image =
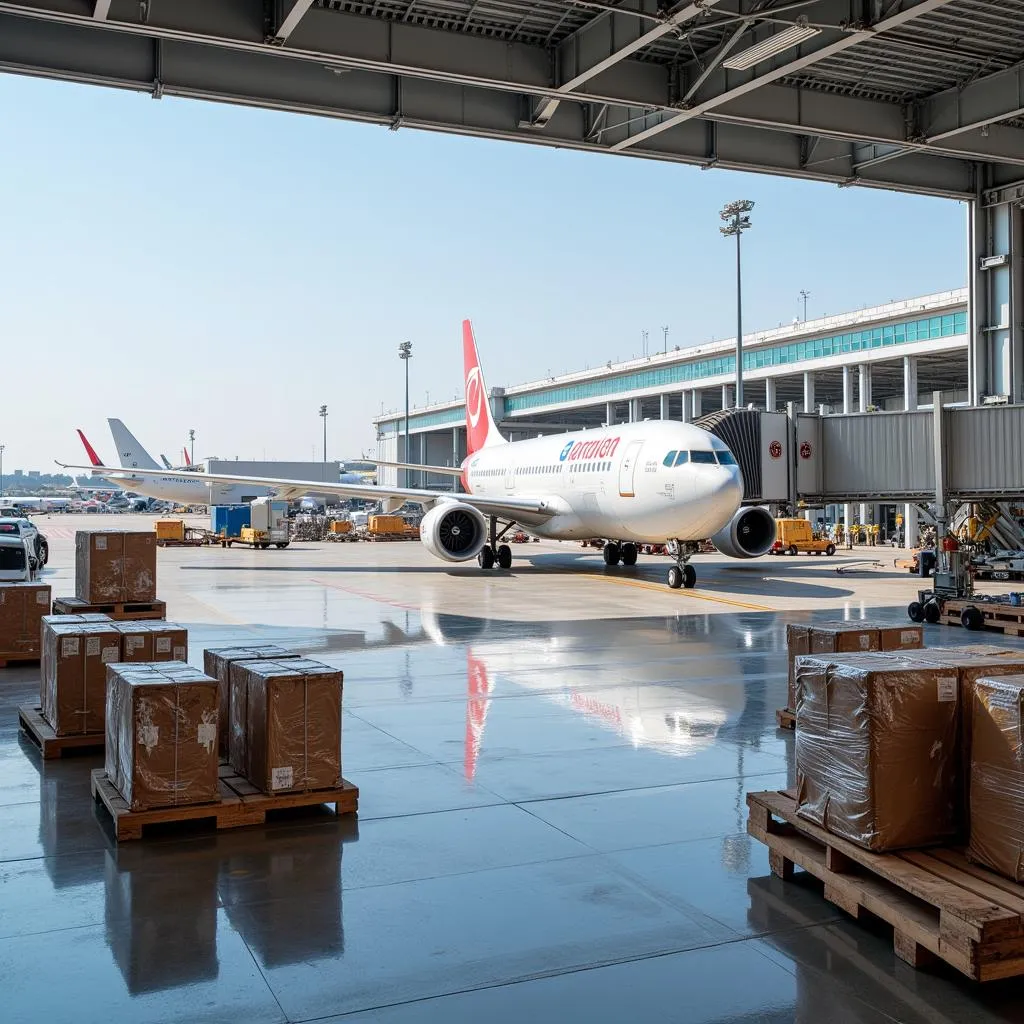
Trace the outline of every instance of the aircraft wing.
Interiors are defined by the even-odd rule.
[[[390,468],[404,469],[421,473],[445,475],[456,477],[461,477],[463,473],[462,467],[447,467],[429,465],[387,461],[373,458],[365,458],[360,461]]]
[[[282,500],[292,500],[311,494],[328,494],[343,498],[383,502],[392,511],[408,501],[430,507],[441,501],[460,501],[477,508],[481,513],[511,519],[526,515],[533,521],[545,521],[558,511],[547,499],[519,497],[488,497],[432,490],[355,484],[331,483],[313,480],[308,481],[263,477],[202,473],[195,476],[209,483],[245,484],[271,488]],[[181,476],[176,472],[146,469],[143,474],[147,477]],[[94,466],[70,466],[65,468],[88,471],[97,476],[101,475]]]

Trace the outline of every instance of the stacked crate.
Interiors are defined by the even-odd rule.
[[[51,594],[50,585],[34,582],[0,583],[0,668],[7,662],[30,661],[40,660],[41,655],[41,619],[50,614]]]

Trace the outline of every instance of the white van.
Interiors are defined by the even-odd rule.
[[[36,578],[36,559],[29,539],[19,534],[0,534],[0,582],[30,582]]]

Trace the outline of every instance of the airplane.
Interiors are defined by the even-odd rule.
[[[284,499],[312,492],[381,501],[387,513],[411,501],[427,510],[421,524],[421,538],[429,553],[449,563],[476,559],[482,569],[511,568],[511,548],[498,542],[516,524],[541,538],[568,540],[605,537],[604,558],[607,565],[636,565],[640,544],[665,544],[674,560],[666,578],[670,589],[693,588],[697,573],[689,561],[700,540],[710,538],[721,553],[737,558],[752,558],[768,553],[775,538],[775,521],[765,507],[742,507],[743,483],[736,459],[722,440],[692,424],[670,421],[648,421],[603,427],[513,442],[502,437],[492,417],[471,322],[462,324],[468,456],[459,467],[408,466],[419,472],[451,475],[461,479],[465,492],[207,474],[210,481],[271,487]],[[377,460],[379,465],[405,466]]]
[[[192,463],[187,448],[183,448],[184,463],[177,467],[173,466],[165,454],[160,454],[160,459],[165,469],[176,471],[187,471],[192,469]]]

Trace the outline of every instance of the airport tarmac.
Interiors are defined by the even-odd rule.
[[[185,1021],[522,1022],[751,1022],[959,1024],[1021,1020],[1024,982],[974,986],[949,971],[914,971],[893,955],[891,933],[848,920],[810,885],[770,876],[766,849],[746,836],[744,793],[792,783],[792,734],[776,730],[774,711],[785,702],[785,622],[867,617],[901,622],[920,581],[893,568],[891,548],[864,549],[832,558],[769,558],[743,563],[700,555],[698,591],[670,592],[662,582],[668,558],[643,556],[636,570],[605,569],[599,552],[564,544],[516,545],[510,572],[444,565],[415,543],[294,544],[286,550],[163,549],[157,587],[171,618],[189,626],[192,664],[201,665],[204,646],[257,639],[277,642],[344,669],[343,772],[361,788],[359,821],[315,813],[249,830],[176,832],[118,845],[89,795],[89,770],[103,763],[96,755],[43,762],[17,729],[17,706],[38,696],[37,666],[0,670],[0,971],[4,1024]],[[73,593],[73,532],[79,528],[152,528],[153,517],[55,516],[39,520],[52,545],[48,579],[56,597]],[[925,627],[928,645],[963,643],[962,630]],[[835,568],[877,559],[884,567],[839,574]]]

